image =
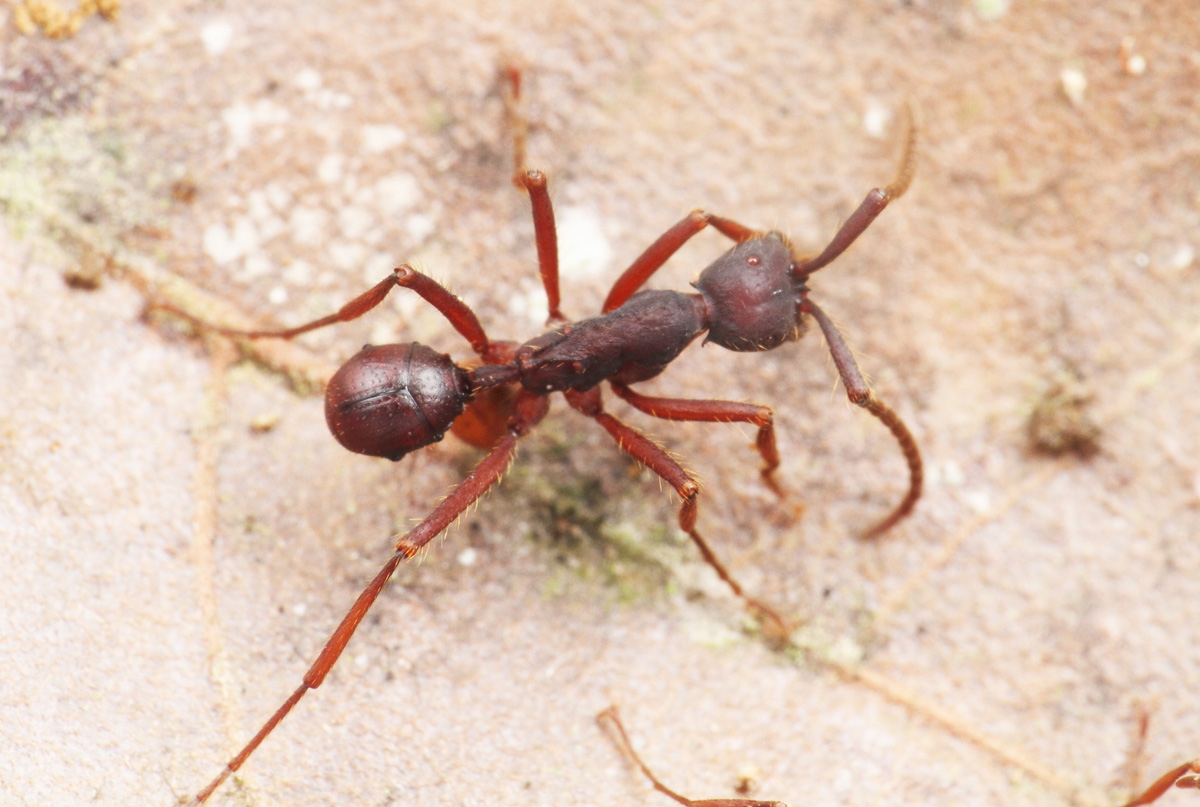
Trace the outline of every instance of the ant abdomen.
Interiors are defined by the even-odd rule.
[[[398,460],[410,452],[441,440],[452,422],[461,414],[470,395],[470,385],[466,372],[455,364],[450,357],[418,343],[375,346],[366,345],[331,378],[326,391],[325,410],[328,427],[340,444],[352,452]]]

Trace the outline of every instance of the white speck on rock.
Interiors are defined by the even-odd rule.
[[[1077,67],[1067,67],[1062,70],[1060,77],[1063,93],[1074,106],[1080,106],[1084,103],[1086,90],[1088,82],[1082,70]]]
[[[234,156],[243,149],[250,145],[255,129],[264,125],[281,125],[290,120],[290,114],[286,108],[267,99],[261,99],[252,104],[238,103],[224,110],[221,116],[229,132],[230,140],[228,147],[230,156]]]
[[[988,21],[994,21],[999,19],[1006,15],[1010,7],[1010,0],[975,0],[974,5],[976,13],[981,20]]]
[[[240,254],[230,232],[224,224],[218,223],[207,226],[202,238],[202,245],[205,252],[217,265],[225,265],[238,258]]]
[[[886,132],[887,125],[891,117],[889,110],[882,104],[873,100],[868,102],[863,117],[863,127],[868,136],[877,139],[882,138]]]
[[[213,56],[221,55],[227,49],[231,42],[233,34],[233,26],[226,20],[215,20],[204,25],[201,30],[200,36],[206,51]]]
[[[341,93],[326,89],[317,92],[315,99],[316,105],[319,109],[327,110],[330,109],[347,109],[353,105],[353,97],[345,93]]]
[[[229,131],[231,142],[230,146],[236,151],[248,144],[254,124],[253,109],[248,105],[239,103],[228,108],[222,112],[222,119]]]
[[[315,270],[312,264],[307,261],[301,259],[297,259],[291,263],[283,273],[283,278],[290,284],[294,286],[309,286],[313,284],[314,280]]]
[[[247,279],[252,279],[266,276],[274,274],[274,268],[272,263],[266,256],[261,253],[254,253],[246,257],[240,277]]]
[[[436,228],[434,220],[429,216],[422,214],[414,214],[407,217],[404,223],[404,230],[409,237],[414,243],[418,243],[422,242],[432,235]]]
[[[337,215],[338,221],[342,235],[349,239],[361,239],[375,223],[374,215],[369,211],[356,205],[349,205],[339,209]]]
[[[265,193],[261,190],[253,190],[246,196],[246,205],[252,218],[257,221],[261,221],[272,214],[269,207]]]
[[[1189,244],[1183,243],[1176,249],[1169,262],[1170,268],[1179,271],[1184,270],[1191,266],[1195,259],[1195,249]]]
[[[303,68],[297,74],[295,78],[295,84],[301,89],[307,92],[311,92],[319,89],[322,85],[322,79],[319,73],[313,68]]]
[[[390,254],[382,253],[376,253],[368,258],[364,264],[363,276],[366,283],[373,285],[379,282],[396,267],[397,263]]]
[[[337,182],[343,178],[344,174],[343,168],[345,160],[344,155],[336,153],[331,153],[324,156],[319,163],[317,170],[317,175],[320,180],[327,184],[332,184]]]
[[[407,139],[407,133],[398,126],[391,124],[369,125],[364,127],[362,134],[362,147],[364,152],[370,154],[382,153],[405,143]]]
[[[260,242],[266,242],[283,232],[286,226],[284,222],[273,210],[264,191],[256,190],[247,195],[247,206],[250,217],[258,228]]]
[[[202,241],[204,250],[218,265],[226,265],[246,255],[259,246],[258,232],[248,218],[242,216],[234,224],[232,231],[223,224],[219,223],[211,225],[205,229]]]
[[[341,241],[335,241],[329,244],[327,251],[330,257],[331,263],[341,269],[348,270],[361,266],[366,258],[366,250],[360,243]]]
[[[263,189],[267,200],[274,209],[278,211],[289,209],[293,202],[292,194],[284,187],[277,182],[271,182]]]
[[[558,216],[557,223],[560,257],[560,272],[563,277],[572,278],[594,277],[608,270],[613,254],[611,245],[603,230],[601,218],[594,209],[577,206],[569,206],[561,209]]]
[[[309,246],[316,246],[325,239],[325,230],[329,216],[325,210],[308,206],[302,205],[294,208],[291,213],[289,223],[294,241],[299,244]]]
[[[373,189],[377,197],[379,212],[385,219],[399,216],[413,207],[420,198],[420,188],[415,178],[409,174],[401,173],[395,173],[385,177],[378,182]]]
[[[989,491],[980,489],[966,492],[963,497],[966,503],[971,510],[978,514],[985,514],[991,511],[993,500]]]

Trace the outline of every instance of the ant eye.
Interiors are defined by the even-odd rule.
[[[751,255],[746,259],[749,266],[758,266],[761,262],[759,256],[755,255]]]

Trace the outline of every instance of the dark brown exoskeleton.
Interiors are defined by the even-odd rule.
[[[319,687],[396,568],[426,545],[498,481],[515,454],[517,442],[547,414],[551,393],[562,392],[570,405],[603,426],[622,449],[667,481],[683,499],[678,522],[720,576],[778,638],[790,632],[787,622],[774,609],[745,593],[696,530],[698,484],[666,451],[604,410],[599,383],[608,381],[614,393],[642,412],[667,420],[746,423],[755,426],[764,482],[779,496],[784,495],[773,477],[779,462],[771,410],[765,406],[717,400],[688,400],[643,396],[630,386],[658,375],[697,337],[735,351],[768,351],[802,336],[805,315],[813,316],[823,333],[850,399],[884,423],[900,445],[909,469],[908,492],[892,512],[864,534],[877,537],[910,513],[922,491],[922,464],[915,441],[899,417],[871,393],[841,335],[809,295],[809,276],[837,258],[910,183],[915,160],[915,128],[910,126],[899,176],[888,188],[872,190],[823,251],[811,258],[801,257],[781,233],[755,231],[728,219],[695,210],[663,234],[617,279],[597,317],[570,322],[560,310],[556,230],[546,179],[540,171],[518,171],[514,181],[530,194],[541,277],[549,300],[549,331],[523,344],[490,340],[472,309],[438,283],[406,264],[333,315],[285,331],[212,330],[243,338],[292,337],[330,324],[356,319],[376,307],[395,286],[411,289],[436,308],[472,346],[479,359],[469,367],[417,343],[365,347],[333,376],[326,391],[326,418],[335,437],[350,451],[395,460],[442,439],[447,430],[488,452],[475,468],[421,523],[395,541],[395,552],[359,597],[292,695],[192,804],[202,803],[248,757],[309,689]],[[700,274],[693,293],[640,288],[687,240],[710,225],[736,243]]]

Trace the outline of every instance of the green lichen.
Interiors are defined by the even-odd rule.
[[[580,468],[580,457],[586,458],[591,450],[580,435],[567,436],[548,422],[539,432],[536,452],[525,451],[504,480],[507,509],[524,516],[528,540],[552,558],[555,565],[543,591],[547,597],[562,597],[577,587],[606,589],[618,603],[631,603],[650,597],[660,597],[672,591],[672,568],[679,563],[687,546],[679,541],[671,514],[652,502],[658,491],[623,470],[632,467],[618,459]]]

